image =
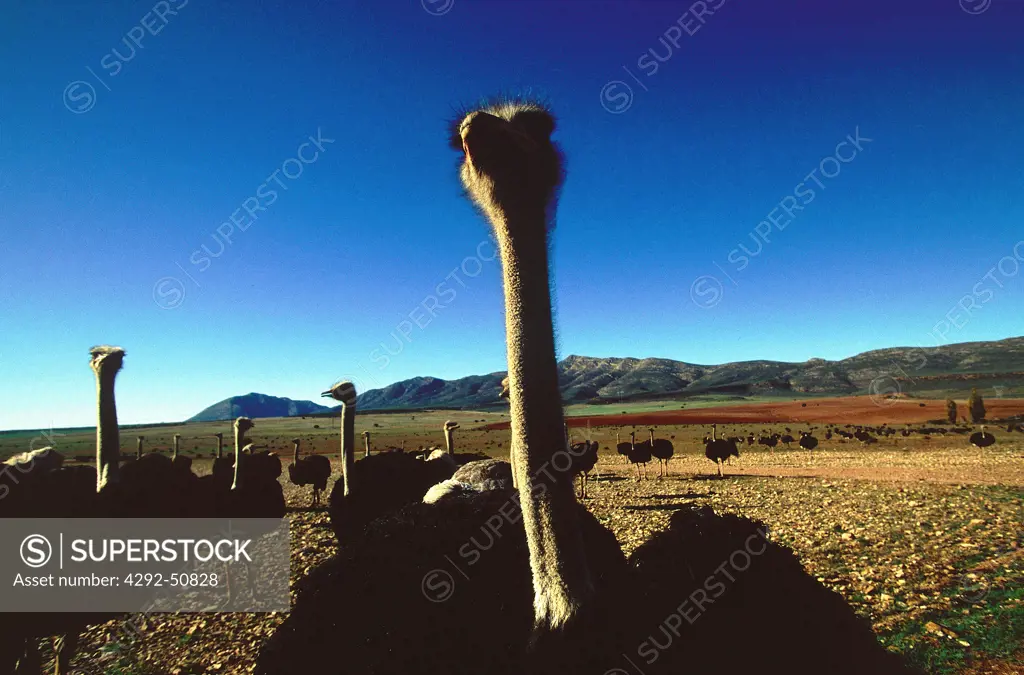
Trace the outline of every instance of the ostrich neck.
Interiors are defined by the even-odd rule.
[[[355,406],[342,403],[341,412],[341,454],[344,495],[348,496],[353,488],[352,466],[354,461],[354,428]]]
[[[293,463],[296,464],[299,462],[300,454],[299,443],[294,443],[293,459]]]
[[[565,448],[564,425],[559,388],[549,283],[546,221],[542,213],[524,223],[517,219],[516,230],[528,233],[513,238],[499,217],[494,222],[502,255],[510,393],[513,470],[516,476],[529,548],[535,595],[534,607],[536,628],[541,631],[560,629],[568,623],[594,592],[579,531],[576,505],[570,475],[553,470],[552,457]]]
[[[179,440],[176,436],[173,440],[173,445],[172,457],[175,461],[178,459],[179,449]]]
[[[242,452],[242,433],[236,425],[234,432],[234,460],[232,490],[242,487],[242,477],[241,466],[243,453]]]
[[[452,431],[445,428],[445,437],[447,449],[448,454],[453,454],[453,446]]]
[[[116,372],[110,373],[98,372],[97,377],[98,404],[97,445],[97,491],[102,490],[107,484],[115,484],[119,482],[119,433],[114,392],[114,383]]]
[[[222,437],[217,437],[218,442],[217,447],[217,459],[223,459],[223,441]]]

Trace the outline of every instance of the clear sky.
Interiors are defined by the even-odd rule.
[[[0,9],[0,374],[0,429],[94,424],[94,392],[87,349],[98,342],[122,345],[128,353],[118,384],[119,417],[125,423],[180,420],[223,398],[253,391],[310,400],[341,376],[366,389],[422,374],[450,378],[506,368],[500,281],[487,229],[461,195],[445,122],[460,106],[501,91],[546,98],[561,120],[555,135],[568,156],[568,173],[553,244],[560,355],[664,357],[705,364],[748,359],[842,358],[872,348],[996,339],[1021,334],[1024,290],[1024,216],[1024,3],[1019,0],[931,0],[927,2],[567,2],[450,0],[225,3],[187,0],[112,2],[12,2]]]

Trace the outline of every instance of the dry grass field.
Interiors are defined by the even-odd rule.
[[[676,449],[669,476],[658,480],[656,465],[649,466],[650,479],[636,482],[633,469],[612,451],[617,431],[625,438],[634,427],[629,418],[618,417],[579,419],[572,430],[577,439],[587,434],[601,443],[601,456],[586,505],[617,536],[627,554],[666,525],[673,509],[706,504],[721,512],[735,512],[768,523],[772,538],[794,548],[810,573],[839,592],[863,616],[872,622],[882,641],[928,671],[938,673],[1012,673],[1024,670],[1024,475],[1024,434],[991,427],[998,444],[979,451],[962,434],[891,436],[867,447],[853,440],[824,440],[820,421],[816,433],[821,443],[813,454],[794,446],[773,451],[746,444],[720,480],[699,441],[709,429],[701,424],[661,424],[657,436],[672,438]],[[195,614],[132,616],[141,638],[128,644],[117,641],[119,621],[90,628],[75,660],[76,672],[130,675],[176,675],[250,672],[254,651],[282,619],[274,614]],[[458,451],[506,456],[509,431],[498,428],[508,418],[501,413],[428,411],[359,415],[355,432],[370,431],[374,452],[405,443],[407,450],[443,445],[442,424],[450,418],[461,423],[455,439]],[[282,475],[292,529],[292,583],[332,554],[335,546],[325,510],[308,511],[309,492],[289,484]],[[291,452],[290,438],[301,437],[306,451],[337,453],[337,418],[260,419],[249,436],[285,455]],[[228,422],[122,429],[122,448],[133,453],[136,435],[146,436],[146,450],[168,450],[173,433],[182,433],[182,449],[198,456],[196,471],[207,472],[216,431],[231,435]],[[94,441],[91,430],[55,435],[52,443],[68,456],[92,456]],[[748,422],[718,427],[720,435],[740,435],[769,428],[782,434],[788,426],[795,437],[808,424],[790,421],[768,424]],[[35,434],[9,432],[0,436],[0,455],[24,450]],[[638,417],[636,430],[646,435],[647,418]]]

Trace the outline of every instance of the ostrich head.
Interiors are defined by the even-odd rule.
[[[460,428],[460,425],[456,422],[450,420],[445,422],[444,429],[449,432],[454,430]]]
[[[507,227],[509,236],[515,237],[514,227],[546,221],[550,229],[555,203],[563,178],[563,160],[559,150],[550,137],[555,128],[555,121],[551,113],[540,104],[518,100],[498,100],[486,104],[462,116],[452,123],[450,141],[452,148],[464,152],[459,175],[470,199],[496,227]],[[546,233],[526,232],[522,236],[538,236]]]
[[[510,381],[508,375],[500,382],[501,390],[498,397],[503,398],[509,398],[510,394],[510,387],[509,383]]]
[[[252,420],[247,417],[238,417],[234,422],[235,433],[242,437],[247,431],[255,426]]]
[[[333,398],[346,406],[353,405],[356,401],[356,392],[355,387],[352,382],[343,380],[336,383],[326,391],[322,392],[321,397],[328,397]]]
[[[98,378],[113,378],[122,367],[125,354],[124,349],[120,347],[107,345],[99,345],[91,348],[90,353],[91,357],[90,366]]]

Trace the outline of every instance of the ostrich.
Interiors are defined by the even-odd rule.
[[[654,429],[650,427],[649,431],[652,450],[652,455],[659,460],[659,478],[668,475],[668,463],[674,454],[674,447],[670,440],[666,439],[655,439],[654,434]],[[661,472],[663,467],[664,473]]]
[[[553,118],[540,106],[503,103],[466,116],[455,135],[465,153],[461,173],[469,195],[491,220],[498,240],[504,283],[514,462],[518,492],[490,491],[411,505],[372,524],[362,536],[298,582],[295,606],[257,656],[257,674],[368,672],[385,673],[565,673],[624,672],[623,657],[661,629],[682,599],[692,598],[707,582],[734,552],[752,546],[756,554],[693,626],[676,624],[674,643],[644,669],[648,674],[786,672],[792,675],[894,673],[903,670],[841,598],[808,575],[792,552],[757,535],[757,523],[735,516],[716,516],[709,509],[676,511],[669,530],[640,546],[628,566],[614,537],[574,499],[571,474],[553,470],[565,449],[547,265],[547,235],[561,173],[559,155],[550,140]],[[453,555],[467,568],[455,583]],[[733,646],[736,634],[744,635],[744,649]]]
[[[980,425],[980,431],[976,432],[969,437],[970,443],[974,446],[980,448],[988,447],[996,443],[995,436],[985,431],[985,425]]]
[[[651,452],[652,448],[650,440],[637,444],[635,441],[635,431],[631,431],[630,436],[630,450],[628,456],[629,461],[636,467],[638,482],[642,480],[641,475],[641,465],[643,468],[643,478],[647,478],[647,463],[651,460],[652,456]]]
[[[724,479],[723,468],[723,462],[733,456],[739,458],[739,452],[735,442],[727,439],[717,439],[717,424],[712,424],[712,436],[706,442],[705,456],[709,459],[716,463],[718,470],[718,476]]]
[[[620,436],[618,431],[616,431],[616,452],[623,458],[623,462],[627,462],[630,451],[632,447],[632,444],[628,442],[620,442]]]
[[[183,472],[191,472],[192,462],[192,458],[183,455],[179,455],[179,443],[181,435],[179,434],[174,434],[173,437],[172,463],[175,470]]]
[[[454,441],[453,436],[456,429],[460,428],[459,424],[450,420],[445,422],[443,429],[445,438],[446,446],[448,454],[454,454]]]
[[[589,472],[593,470],[598,460],[598,451],[599,447],[597,441],[584,440],[583,442],[570,444],[569,449],[569,453],[572,457],[573,461],[571,470],[580,476],[580,486],[579,499],[587,499],[587,485],[589,478]]]
[[[223,457],[223,433],[219,432],[213,435],[217,440],[217,448],[215,457],[213,461],[211,472],[213,479],[221,489],[225,490],[230,489],[234,476],[234,459]],[[240,440],[236,435],[236,444]]]
[[[341,439],[342,477],[335,482],[329,497],[329,513],[332,527],[339,543],[344,544],[358,537],[364,526],[378,517],[408,504],[420,501],[432,486],[452,477],[456,467],[450,459],[432,459],[424,462],[407,453],[378,453],[354,463],[354,423],[357,394],[353,383],[341,380],[322,394],[333,398],[341,403]]]
[[[808,431],[801,432],[801,437],[799,441],[799,446],[812,452],[818,446],[818,440]]]
[[[300,439],[296,438],[291,440],[294,446],[292,463],[288,467],[289,481],[296,486],[312,485],[312,507],[316,508],[320,503],[320,495],[326,489],[331,473],[330,461],[326,456],[313,454],[300,459]]]
[[[434,503],[451,494],[459,494],[478,493],[490,490],[511,490],[513,486],[511,465],[508,461],[493,459],[486,459],[469,462],[459,467],[451,477],[432,486],[425,494],[422,501],[429,504]],[[441,459],[451,460],[446,453]],[[430,460],[436,462],[441,460]]]

